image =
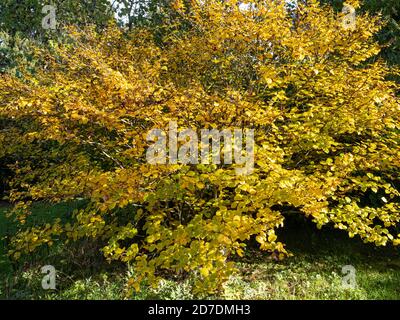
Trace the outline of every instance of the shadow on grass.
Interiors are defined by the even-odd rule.
[[[278,238],[293,255],[282,261],[276,261],[267,253],[260,251],[255,243],[250,243],[243,258],[234,257],[240,273],[228,283],[225,290],[218,298],[243,299],[400,299],[400,251],[392,246],[384,247],[376,247],[371,244],[365,244],[358,238],[350,239],[346,233],[328,226],[318,230],[313,223],[298,216],[287,216],[284,227],[279,230]],[[118,263],[109,264],[98,254],[101,244],[89,241],[66,245],[60,242],[51,248],[43,248],[20,262],[13,265],[6,255],[7,245],[3,238],[0,249],[0,280],[4,281],[0,289],[0,297],[14,299],[123,299],[123,288],[126,277],[126,267]],[[28,223],[32,224],[49,222],[57,217],[67,221],[73,209],[79,209],[79,203],[52,205],[36,204]],[[150,292],[139,294],[134,298],[192,298],[183,292],[188,292],[187,283],[169,281],[158,293]],[[42,292],[40,267],[46,264],[53,264],[59,272],[59,285],[56,292],[50,294]],[[356,271],[357,290],[344,290],[341,285],[342,269],[344,265],[353,265]],[[0,238],[15,231],[15,225],[4,218],[5,208],[4,204],[0,208]]]
[[[272,293],[266,298],[291,299],[400,299],[400,250],[391,245],[380,247],[364,243],[357,237],[350,239],[346,232],[325,225],[320,231],[316,228],[315,224],[298,216],[287,216],[284,227],[278,231],[278,238],[293,255],[281,261],[276,261],[267,254],[259,251],[253,242],[243,259],[235,259],[241,266],[241,272],[248,281],[261,281],[271,291],[280,286],[285,287],[285,293],[281,294]],[[355,269],[356,290],[350,291],[343,290],[342,280],[346,273],[342,273],[342,268],[347,265],[352,265]]]

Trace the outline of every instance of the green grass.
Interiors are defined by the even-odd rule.
[[[240,299],[400,299],[400,254],[397,248],[379,248],[364,244],[359,239],[349,239],[343,232],[327,228],[317,231],[311,223],[289,217],[279,236],[294,255],[282,261],[275,261],[269,255],[258,250],[250,244],[244,257],[234,260],[239,270],[224,286],[220,294],[205,298]],[[116,263],[109,265],[97,254],[98,245],[84,241],[74,245],[59,243],[50,249],[44,249],[16,264],[12,264],[5,254],[7,249],[6,242],[2,239],[0,261],[0,298],[11,299],[121,299],[125,297],[124,286],[130,272],[123,264]],[[155,290],[144,286],[142,292],[132,297],[134,299],[195,299],[191,292],[191,279],[181,281],[164,280]],[[70,212],[79,207],[79,203],[51,206],[43,204],[36,204],[28,223],[33,224],[47,222],[57,217],[67,219]],[[40,267],[47,264],[53,264],[57,270],[57,290],[53,292],[42,289]],[[356,289],[347,289],[342,287],[342,269],[343,265],[353,265],[356,271]],[[0,208],[0,239],[15,231],[15,225],[4,217],[7,208],[3,204]]]

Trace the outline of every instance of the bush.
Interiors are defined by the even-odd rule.
[[[201,1],[173,1],[171,5],[176,14],[161,42],[153,39],[153,30],[142,28],[127,32],[112,26],[99,35],[93,27],[80,31],[71,28],[68,41],[46,50],[37,48],[37,55],[44,66],[34,75],[27,73],[22,79],[5,74],[0,79],[0,118],[11,125],[0,133],[0,141],[5,154],[18,154],[18,161],[10,167],[14,172],[9,199],[16,203],[14,212],[21,224],[20,232],[15,236],[10,254],[15,258],[42,245],[50,245],[56,240],[96,239],[105,242],[102,252],[107,259],[132,263],[135,271],[129,286],[138,289],[143,280],[155,285],[170,272],[183,277],[189,273],[196,277],[195,292],[215,292],[233,271],[232,255],[242,255],[248,239],[256,239],[261,249],[272,253],[280,260],[289,254],[274,232],[284,224],[284,208],[291,207],[320,226],[331,224],[376,245],[399,244],[400,240],[394,229],[399,221],[399,191],[396,186],[400,164],[399,131],[400,115],[395,83],[385,80],[392,71],[381,60],[373,61],[380,50],[372,35],[380,29],[379,17],[357,16],[355,28],[345,28],[334,11],[311,0],[291,15],[281,1],[257,2],[257,7],[237,7],[236,2],[210,0],[205,4]],[[237,175],[238,165],[216,164],[151,164],[146,161],[146,152],[151,144],[145,137],[151,129],[166,129],[175,121],[179,128],[212,129],[254,129],[254,170]],[[85,209],[73,211],[70,223],[59,222],[27,229],[23,227],[31,201],[43,200],[59,202],[83,197],[89,201]],[[376,194],[374,203],[364,200],[371,194]]]

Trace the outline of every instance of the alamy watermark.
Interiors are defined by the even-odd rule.
[[[55,290],[56,288],[56,270],[54,266],[50,265],[46,265],[41,268],[41,273],[46,274],[43,278],[41,283],[44,290]]]
[[[146,138],[148,142],[153,142],[146,151],[146,158],[149,164],[222,164],[230,165],[234,163],[243,166],[239,168],[235,168],[237,174],[242,175],[250,174],[254,168],[254,129],[225,129],[221,131],[216,129],[200,129],[200,139],[196,130],[192,129],[184,129],[178,132],[178,127],[177,122],[171,121],[167,132],[161,129],[153,129],[149,131]],[[221,140],[223,140],[223,144],[221,147]],[[245,143],[245,148],[242,147]]]
[[[344,29],[347,29],[354,30],[356,26],[356,11],[354,7],[348,4],[344,3],[343,5],[342,12],[344,15],[343,19],[342,20],[342,25]]]
[[[52,5],[45,5],[44,7],[43,5],[42,12],[44,14],[46,14],[46,16],[42,18],[42,28],[49,30],[47,29],[55,30],[57,25],[56,16],[56,7]]]
[[[356,280],[356,269],[351,265],[346,265],[342,267],[342,271],[341,269],[343,275],[342,280],[342,287],[346,289],[355,289],[357,285]]]

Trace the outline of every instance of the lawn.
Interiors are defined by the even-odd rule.
[[[357,239],[349,239],[344,232],[325,228],[318,231],[311,223],[288,217],[284,228],[280,232],[281,239],[294,255],[282,261],[276,261],[268,254],[261,252],[250,244],[244,256],[235,260],[239,272],[229,280],[219,294],[206,297],[212,299],[218,298],[223,299],[400,299],[400,256],[398,248],[379,248],[364,244]],[[0,206],[0,235],[1,239],[0,272],[0,299],[125,299],[124,285],[131,272],[130,268],[118,263],[109,265],[97,254],[99,247],[91,242],[83,241],[76,244],[65,244],[60,242],[50,248],[45,248],[17,263],[12,263],[6,255],[7,247],[6,236],[13,232],[15,225],[4,216],[8,206],[4,204]],[[191,292],[191,279],[177,279],[171,276],[154,289],[144,286],[141,292],[130,296],[134,299],[195,299]],[[72,204],[48,205],[39,203],[35,205],[29,224],[48,222],[57,217],[68,220],[68,215],[81,204],[77,202]],[[57,271],[57,290],[50,291],[41,288],[42,275],[39,268],[48,264],[54,265]],[[353,290],[342,286],[342,267],[346,265],[354,266],[356,273],[356,286]]]

